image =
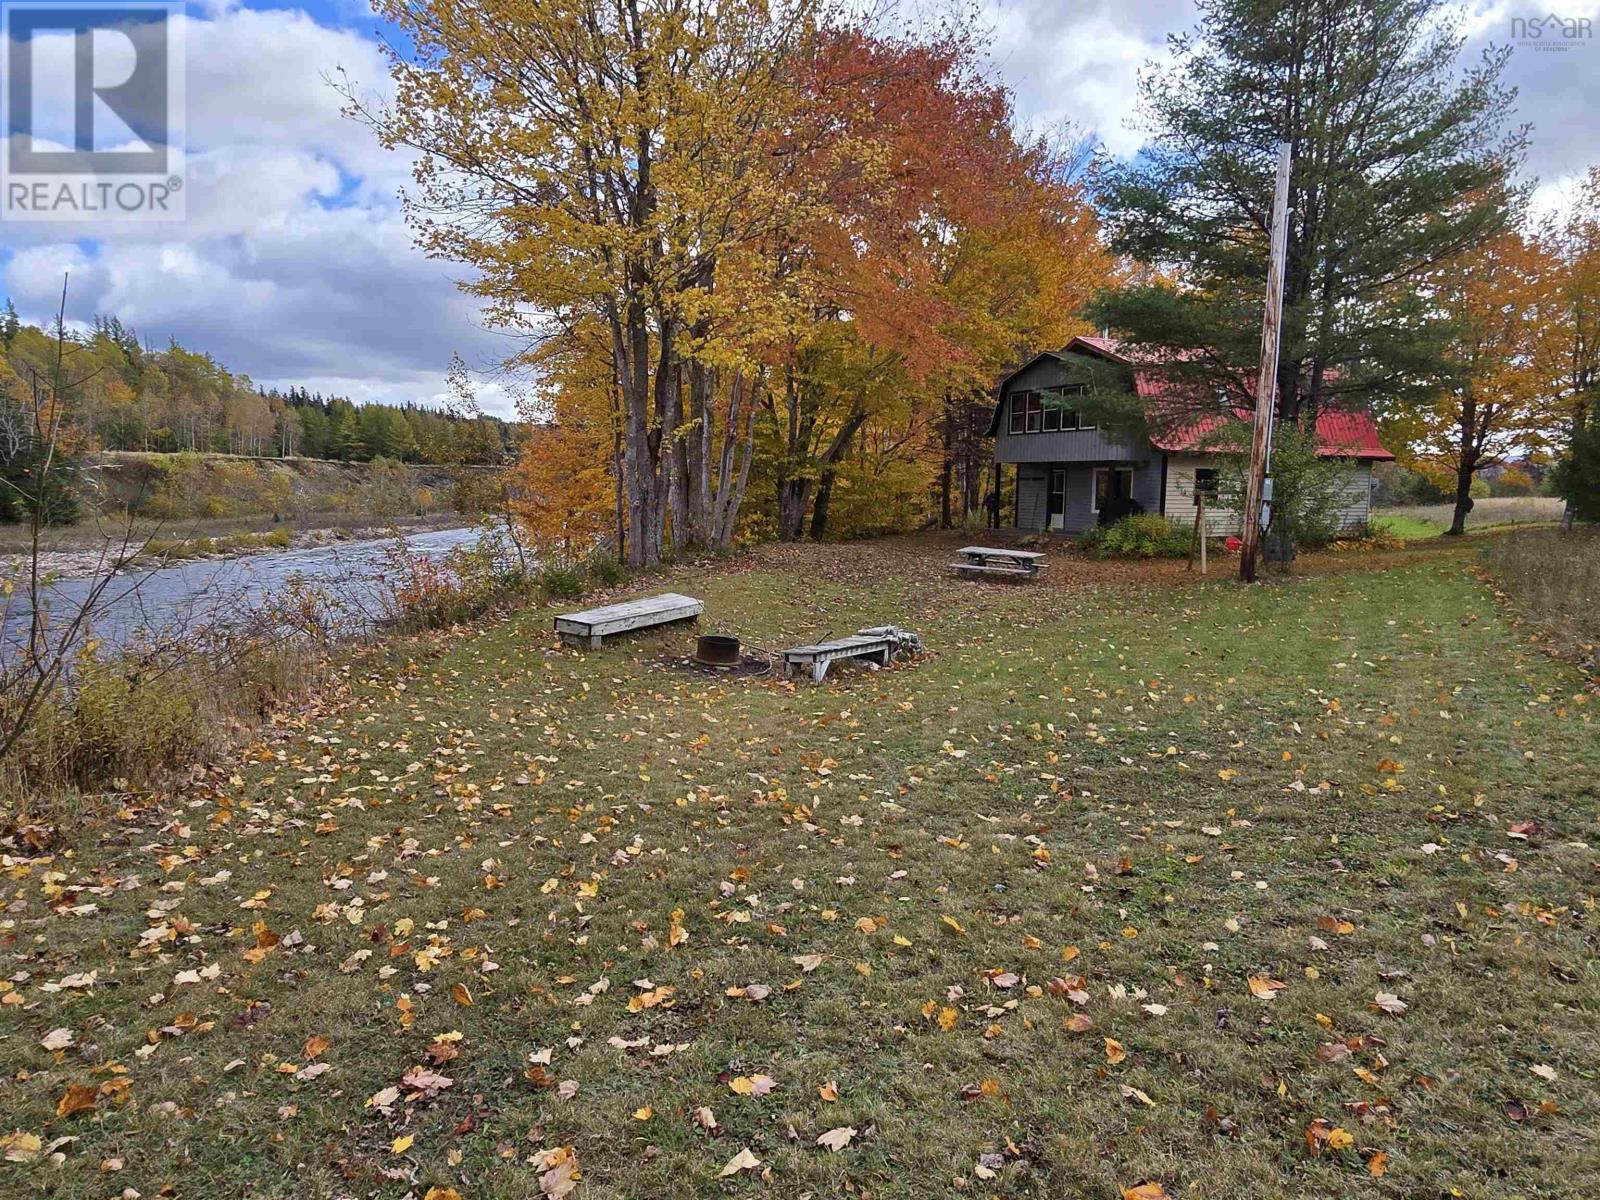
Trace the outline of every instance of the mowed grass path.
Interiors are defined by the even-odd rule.
[[[288,727],[188,793],[81,830],[72,853],[6,862],[0,1103],[9,1136],[0,1192],[9,1195],[342,1196],[528,1197],[561,1190],[575,1155],[578,1197],[1107,1197],[1147,1181],[1175,1196],[1600,1196],[1596,912],[1600,731],[1581,676],[1520,643],[1455,553],[1255,588],[1181,581],[1170,567],[1106,571],[1060,558],[1046,585],[1010,588],[945,580],[950,542],[779,549],[659,580],[707,599],[707,625],[769,647],[889,620],[920,630],[930,654],[883,672],[841,669],[824,687],[708,678],[681,670],[687,632],[637,638],[589,655],[556,646],[545,611],[525,611],[396,667],[369,667],[337,708]],[[856,1131],[836,1153],[816,1141],[837,1129]],[[759,1167],[719,1175],[746,1148]]]

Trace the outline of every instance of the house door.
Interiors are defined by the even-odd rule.
[[[1047,528],[1061,531],[1064,527],[1064,514],[1066,494],[1066,470],[1062,468],[1053,468],[1049,474],[1049,484],[1047,494]]]
[[[1129,468],[1111,468],[1101,467],[1093,471],[1092,502],[1097,523],[1101,525],[1109,524],[1134,512],[1142,511],[1132,500],[1133,469]]]

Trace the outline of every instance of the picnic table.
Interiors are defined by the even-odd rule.
[[[595,649],[601,646],[604,638],[614,634],[653,627],[683,620],[696,620],[704,610],[704,603],[698,599],[675,593],[664,593],[586,610],[558,615],[554,619],[554,629],[565,641]]]
[[[970,578],[985,576],[1029,580],[1035,579],[1045,556],[1040,552],[1001,547],[965,546],[956,551],[961,559],[951,564],[957,575]]]

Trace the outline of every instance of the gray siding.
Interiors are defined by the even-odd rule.
[[[995,460],[1000,463],[1125,462],[1147,458],[1151,453],[1149,445],[1131,446],[1098,430],[1010,434],[1011,396],[1016,392],[1036,390],[1059,385],[1065,381],[1066,373],[1059,363],[1047,360],[1026,368],[1007,383],[996,439]]]
[[[1132,447],[1097,430],[1022,434],[1008,434],[1009,400],[1002,416],[1002,430],[996,437],[996,461],[1003,463],[1132,461],[1148,454],[1149,448]]]
[[[1093,466],[1075,463],[1039,464],[1025,463],[1018,467],[1017,529],[1040,530],[1045,528],[1048,500],[1049,478],[1052,468],[1064,468],[1066,472],[1064,506],[1061,525],[1054,530],[1066,534],[1080,533],[1096,525],[1098,517],[1093,508],[1094,493]],[[1136,464],[1118,463],[1101,465],[1132,466],[1134,471],[1130,495],[1149,513],[1160,513],[1162,501],[1162,457],[1158,455]]]
[[[1044,528],[1047,500],[1047,475],[1044,467],[1035,465],[1023,465],[1018,468],[1016,505],[1016,527],[1020,529],[1037,530]]]

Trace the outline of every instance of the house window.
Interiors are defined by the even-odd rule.
[[[1205,495],[1209,497],[1215,497],[1217,493],[1218,473],[1217,468],[1197,468],[1194,473],[1194,491],[1196,495]]]
[[[1040,395],[1036,392],[1026,391],[1013,393],[1009,429],[1012,434],[1040,432],[1042,419],[1042,408]]]
[[[1097,514],[1115,499],[1125,500],[1131,496],[1133,473],[1132,468],[1112,468],[1100,467],[1093,470],[1092,510]]]

